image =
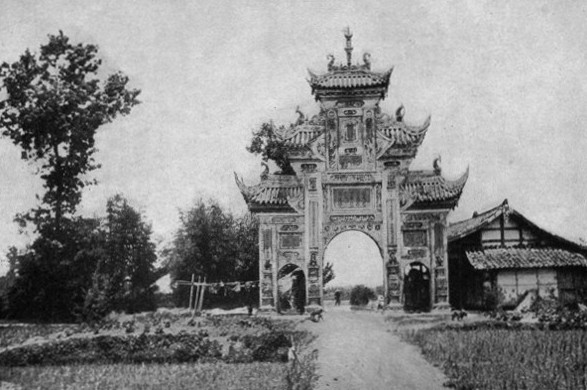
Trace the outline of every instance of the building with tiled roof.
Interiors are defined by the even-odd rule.
[[[513,307],[529,291],[536,291],[538,295],[558,297],[565,303],[587,300],[587,248],[571,240],[564,238],[538,226],[514,209],[513,210],[505,199],[500,205],[481,213],[475,213],[472,218],[450,224],[448,231],[448,244],[451,306],[468,308],[483,308],[488,292],[496,292],[502,304]]]
[[[447,251],[447,216],[457,205],[468,178],[468,169],[456,179],[452,180],[445,177],[440,166],[440,158],[435,159],[432,170],[420,171],[410,170],[410,166],[431,125],[430,116],[422,124],[410,124],[404,119],[405,109],[402,105],[391,115],[381,111],[380,102],[386,97],[393,68],[377,71],[371,69],[370,55],[364,54],[362,63],[352,63],[351,33],[346,30],[346,61],[337,65],[332,55],[325,73],[310,72],[309,82],[312,94],[320,108],[317,114],[310,118],[298,110],[299,117],[296,123],[282,127],[272,126],[273,135],[284,151],[294,174],[263,172],[259,183],[246,183],[237,176],[236,182],[250,210],[258,215],[260,220],[260,267],[261,285],[260,304],[262,308],[284,311],[291,305],[285,297],[297,296],[293,301],[320,306],[323,302],[322,273],[325,251],[332,239],[343,231],[358,231],[364,233],[376,243],[381,253],[381,279],[389,306],[411,310],[425,310],[448,306]],[[283,277],[296,274],[296,283],[282,283]],[[305,286],[304,291],[290,292],[293,286]]]

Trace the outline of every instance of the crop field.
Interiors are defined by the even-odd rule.
[[[402,331],[402,335],[406,340],[419,346],[427,360],[442,368],[449,378],[452,385],[458,389],[516,389],[549,390],[566,389],[570,390],[587,389],[587,331],[583,329],[568,330],[512,329],[503,329],[479,326],[470,329],[464,328],[440,328]]]
[[[141,365],[119,364],[95,365],[40,366],[26,367],[6,368],[0,376],[2,380],[18,384],[27,389],[69,389],[76,390],[105,389],[189,389],[196,388],[200,390],[215,389],[259,389],[263,390],[287,388],[285,380],[287,364],[271,363],[230,364],[222,363],[203,363],[201,364],[155,364]]]
[[[304,347],[312,337],[306,332],[296,331],[294,323],[261,317],[214,317],[194,319],[182,313],[156,313],[143,316],[134,316],[130,319],[126,316],[111,318],[94,327],[69,325],[3,325],[0,329],[0,389],[5,381],[23,389],[162,389],[289,389],[298,383],[300,389],[310,389],[315,379],[315,355],[304,353]],[[294,364],[286,361],[291,339],[299,348],[299,360]]]

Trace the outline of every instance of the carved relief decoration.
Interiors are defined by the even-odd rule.
[[[304,214],[305,205],[304,198],[305,194],[304,191],[300,191],[296,196],[287,196],[287,201],[290,206],[297,212],[300,214]]]
[[[325,178],[325,181],[329,183],[371,183],[376,181],[376,179],[372,173],[366,173],[360,172],[362,173],[328,173]]]
[[[360,223],[369,222],[373,223],[376,219],[375,215],[371,214],[365,215],[334,215],[329,217],[329,220],[334,223],[346,223],[351,222]]]
[[[298,252],[294,251],[281,251],[280,250],[279,255],[280,262],[287,263],[294,263],[299,262],[303,260],[303,256]]]

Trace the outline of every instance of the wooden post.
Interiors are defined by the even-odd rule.
[[[205,293],[206,285],[205,287],[206,281],[206,277],[204,277],[203,282],[203,284],[200,291],[200,299],[198,307],[198,312],[201,312],[202,310],[204,294]]]
[[[196,285],[196,294],[193,307],[193,316],[195,316],[197,309],[199,299],[201,288],[200,283],[201,285],[201,278],[199,275],[198,279],[198,283]]]
[[[194,289],[194,282],[195,276],[193,273],[191,276],[190,297],[189,300],[189,310],[192,310],[192,306]]]

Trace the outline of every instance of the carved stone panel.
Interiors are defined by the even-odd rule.
[[[409,247],[423,247],[427,246],[427,230],[407,230],[403,232],[404,246]]]
[[[310,247],[317,247],[319,240],[318,235],[319,237],[319,205],[318,201],[310,201],[309,206],[309,211],[310,233]]]
[[[300,233],[280,233],[279,235],[280,243],[279,241],[280,247],[281,248],[287,249],[300,248],[302,245],[302,234]]]
[[[371,187],[343,187],[341,188],[332,188],[332,196],[333,210],[364,209],[371,208]]]
[[[395,222],[393,205],[393,201],[390,199],[386,201],[387,223],[387,235],[388,235],[387,239],[388,245],[394,246],[397,245],[396,238]]]

